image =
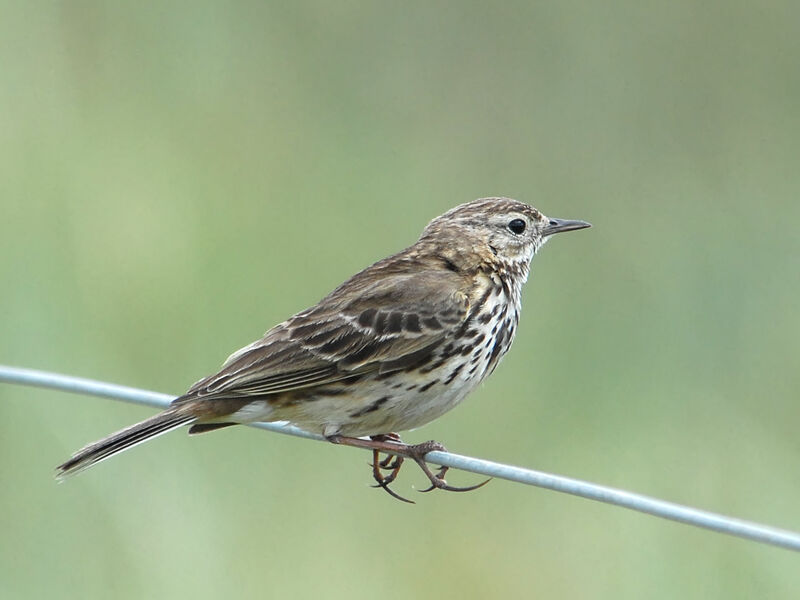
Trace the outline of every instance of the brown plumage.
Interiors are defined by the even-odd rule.
[[[218,372],[196,383],[163,413],[84,448],[59,467],[59,478],[76,473],[129,447],[188,423],[193,434],[233,424],[257,421],[289,421],[306,430],[324,435],[332,441],[374,449],[373,474],[382,488],[395,478],[401,460],[378,462],[377,450],[413,457],[422,467],[424,452],[441,447],[435,443],[406,447],[393,432],[414,428],[433,420],[455,405],[493,370],[512,342],[519,317],[522,285],[527,279],[531,259],[552,233],[589,227],[586,222],[549,219],[527,204],[504,198],[486,198],[458,206],[430,222],[414,245],[359,272],[315,305],[267,331],[262,338],[233,354]],[[443,481],[443,472],[435,476],[424,467],[435,487],[450,489]],[[381,467],[394,471],[387,478],[380,475]],[[372,440],[352,440],[359,436],[373,436]]]

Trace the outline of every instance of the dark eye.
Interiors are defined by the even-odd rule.
[[[508,224],[508,229],[512,232],[517,235],[522,234],[525,230],[526,226],[526,222],[523,220],[518,218],[511,220]]]

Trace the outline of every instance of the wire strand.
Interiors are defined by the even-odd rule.
[[[722,515],[626,491],[571,478],[447,452],[435,451],[425,455],[426,462],[556,491],[619,506],[666,519],[800,552],[800,534]],[[88,379],[35,370],[0,365],[0,381],[15,384],[34,386],[96,396],[164,409],[175,398],[171,395]],[[274,432],[326,442],[323,437],[284,423],[255,423],[251,426]]]

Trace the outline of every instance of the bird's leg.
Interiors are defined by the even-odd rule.
[[[462,488],[448,485],[444,477],[449,467],[441,467],[436,474],[431,471],[424,459],[426,454],[433,451],[447,451],[443,445],[433,440],[419,444],[411,445],[403,443],[397,434],[391,433],[372,436],[369,440],[338,435],[328,436],[328,440],[334,443],[373,450],[373,476],[378,485],[396,498],[407,502],[411,502],[388,488],[389,483],[394,482],[405,457],[409,457],[417,463],[428,478],[432,485],[421,492],[426,492],[436,489],[461,492],[474,490],[488,483],[489,479],[476,485]],[[380,470],[381,468],[393,470],[388,476],[384,477]],[[387,458],[382,461],[378,460],[380,452],[388,454]]]

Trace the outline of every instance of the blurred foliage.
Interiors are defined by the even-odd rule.
[[[798,314],[800,250],[800,9],[796,2],[675,2],[366,3],[362,2],[5,3],[0,28],[0,361],[178,393],[273,324],[314,302],[354,271],[413,242],[427,220],[458,203],[488,194],[518,197],[554,216],[589,219],[595,228],[552,241],[536,260],[516,345],[497,373],[459,409],[406,439],[439,439],[455,451],[576,476],[788,528],[800,529]],[[800,587],[800,574],[793,554],[593,503],[497,481],[474,494],[425,494],[413,508],[370,488],[365,453],[238,429],[190,439],[173,433],[58,487],[51,478],[52,468],[79,446],[149,414],[145,409],[46,391],[2,386],[0,390],[0,598],[133,598],[430,597],[789,598]],[[409,467],[396,486],[405,495],[424,481]],[[452,484],[472,483],[470,475],[452,473]]]

